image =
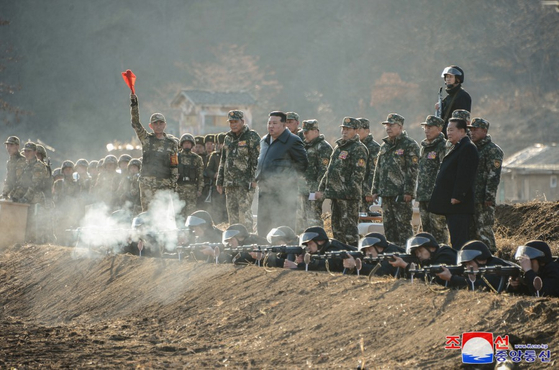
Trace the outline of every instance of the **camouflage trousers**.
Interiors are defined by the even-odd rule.
[[[309,195],[303,195],[299,194],[298,205],[297,220],[296,233],[298,234],[302,233],[306,228],[314,226],[318,226],[323,227],[322,213],[323,199],[317,200],[312,201],[308,199]]]
[[[427,211],[429,203],[430,202],[426,201],[419,202],[419,207],[422,229],[424,232],[428,232],[434,236],[438,243],[448,245],[449,241],[449,236],[448,229],[446,223],[446,217],[443,215],[437,215]]]
[[[186,218],[198,209],[197,202],[197,188],[196,184],[179,184],[176,191],[179,197],[180,201],[185,203],[181,210],[181,214],[186,221]]]
[[[332,203],[332,216],[331,220],[332,226],[332,230],[334,238],[346,244],[354,246],[358,246],[359,238],[358,228],[359,214],[359,208],[360,200],[351,200],[331,199]]]
[[[246,189],[243,187],[225,187],[226,201],[226,205],[229,222],[230,225],[238,223],[244,224],[250,234],[253,230],[253,220],[252,205],[254,194],[254,189]]]
[[[495,206],[486,206],[482,203],[476,203],[475,206],[473,219],[471,223],[470,233],[470,237],[475,240],[480,240],[486,244],[492,252],[496,252],[496,244],[493,229],[495,218]]]
[[[149,209],[149,205],[153,200],[157,192],[161,190],[168,190],[172,191],[172,181],[169,179],[160,179],[153,177],[140,177],[140,192],[142,211],[145,212]]]
[[[411,222],[413,213],[412,204],[411,202],[397,202],[395,197],[382,197],[382,213],[385,236],[387,240],[399,246],[405,247],[408,238],[413,237],[413,228]]]

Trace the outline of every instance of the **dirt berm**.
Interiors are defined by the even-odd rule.
[[[236,266],[139,257],[126,255],[102,256],[63,247],[38,245],[16,246],[2,250],[0,257],[0,368],[209,368],[218,367],[251,368],[355,368],[361,364],[368,368],[455,368],[461,366],[461,350],[444,349],[447,336],[473,331],[485,331],[508,336],[517,343],[548,344],[552,352],[552,368],[559,343],[557,332],[559,300],[445,290],[419,282],[378,278],[369,281],[366,277],[335,275],[276,269],[270,272],[255,266]]]

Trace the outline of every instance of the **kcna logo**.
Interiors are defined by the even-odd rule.
[[[460,336],[446,336],[447,340],[445,349],[462,349],[462,362],[466,364],[489,364],[494,362],[494,345],[496,350],[508,350],[509,340],[508,335],[503,337],[499,336],[493,340],[493,333],[481,332],[469,332],[462,334],[462,340],[460,344]]]

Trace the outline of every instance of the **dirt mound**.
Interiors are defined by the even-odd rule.
[[[546,241],[550,246],[554,255],[559,255],[559,202],[533,202],[513,205],[499,205],[496,209],[495,232],[496,230],[497,246],[499,250],[498,255],[508,259],[514,252],[517,246],[535,239]]]
[[[46,246],[23,246],[2,251],[0,258],[0,367],[147,368],[254,367],[258,368],[331,367],[354,368],[363,363],[368,368],[452,368],[461,366],[460,350],[444,350],[446,336],[472,331],[486,331],[501,335],[508,334],[519,343],[548,344],[552,351],[559,343],[556,333],[559,308],[559,300],[443,290],[420,282],[378,278],[369,281],[366,277],[335,275],[275,269],[271,271],[253,266],[220,265],[164,259],[142,258],[128,255],[100,256],[62,247]]]

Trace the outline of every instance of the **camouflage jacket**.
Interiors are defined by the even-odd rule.
[[[337,139],[335,148],[332,153],[328,167],[319,185],[319,191],[324,193],[325,198],[333,199],[360,200],[362,195],[362,182],[364,181],[367,164],[368,152],[364,144],[359,141],[359,137],[357,134],[354,138],[347,140]]]
[[[11,196],[16,187],[17,182],[23,173],[24,169],[26,165],[26,160],[24,156],[18,151],[17,153],[10,157],[7,163],[7,173],[3,188],[2,195],[5,199]]]
[[[492,142],[491,136],[487,134],[486,138],[481,140],[475,144],[479,153],[479,164],[477,170],[475,185],[475,203],[479,203],[490,202],[495,204],[497,191],[500,180],[502,164],[504,154],[502,150],[499,146]]]
[[[204,166],[203,161],[201,156],[191,151],[187,152],[182,149],[179,153],[179,163],[178,167],[179,171],[179,178],[177,183],[179,187],[186,185],[195,185],[197,192],[201,192],[203,188],[204,184],[204,178],[203,174],[204,170]]]
[[[260,137],[255,131],[251,130],[245,125],[238,136],[231,131],[226,134],[223,147],[221,153],[217,182],[217,186],[230,187],[243,187],[248,189],[251,182],[255,182],[255,175],[260,149]]]
[[[36,159],[27,162],[21,176],[17,181],[16,186],[12,194],[12,199],[31,204],[42,203],[44,200],[44,194],[41,189],[44,183],[45,178],[49,176],[46,165]]]
[[[148,133],[139,120],[139,105],[131,106],[131,123],[136,133],[138,138],[142,145],[143,160],[142,162],[141,177],[152,177],[162,179],[170,180],[168,186],[173,188],[178,177],[178,139],[172,135],[167,134],[161,139],[157,138],[154,133]]]
[[[55,181],[53,187],[53,200],[56,206],[58,207],[65,203],[69,205],[75,206],[75,202],[80,194],[79,193],[80,190],[78,182],[75,181],[72,176],[69,176]]]
[[[121,178],[119,174],[115,171],[113,172],[109,172],[103,171],[98,177],[93,191],[97,198],[97,200],[103,202],[112,209],[118,202],[118,189]]]
[[[374,173],[376,165],[377,156],[380,150],[380,144],[376,142],[371,134],[369,134],[365,139],[361,141],[367,148],[369,154],[367,162],[367,168],[362,188],[362,196],[368,195],[372,195],[371,189],[373,181]]]
[[[213,151],[215,152],[212,152],[209,158],[208,163],[205,168],[204,172],[204,176],[210,179],[210,184],[215,184],[216,176],[218,174],[221,155],[221,153],[217,151]]]
[[[388,137],[384,138],[378,156],[374,177],[372,193],[381,196],[393,197],[407,195],[414,197],[418,172],[418,165],[419,147],[416,141],[409,137],[404,130],[393,142]]]
[[[319,184],[327,169],[333,149],[331,145],[325,140],[322,134],[310,142],[304,142],[305,148],[307,152],[308,162],[308,166],[305,172],[304,177],[305,181],[299,188],[299,193],[302,194],[307,195],[312,192],[316,192],[318,190]]]
[[[122,179],[120,183],[118,192],[120,197],[120,203],[126,206],[126,202],[129,202],[131,206],[136,207],[141,207],[139,179],[140,175],[136,174],[137,175],[130,175]]]
[[[430,201],[435,182],[440,165],[446,153],[446,140],[443,133],[440,133],[431,143],[425,138],[421,143],[419,165],[419,171],[416,201]]]

